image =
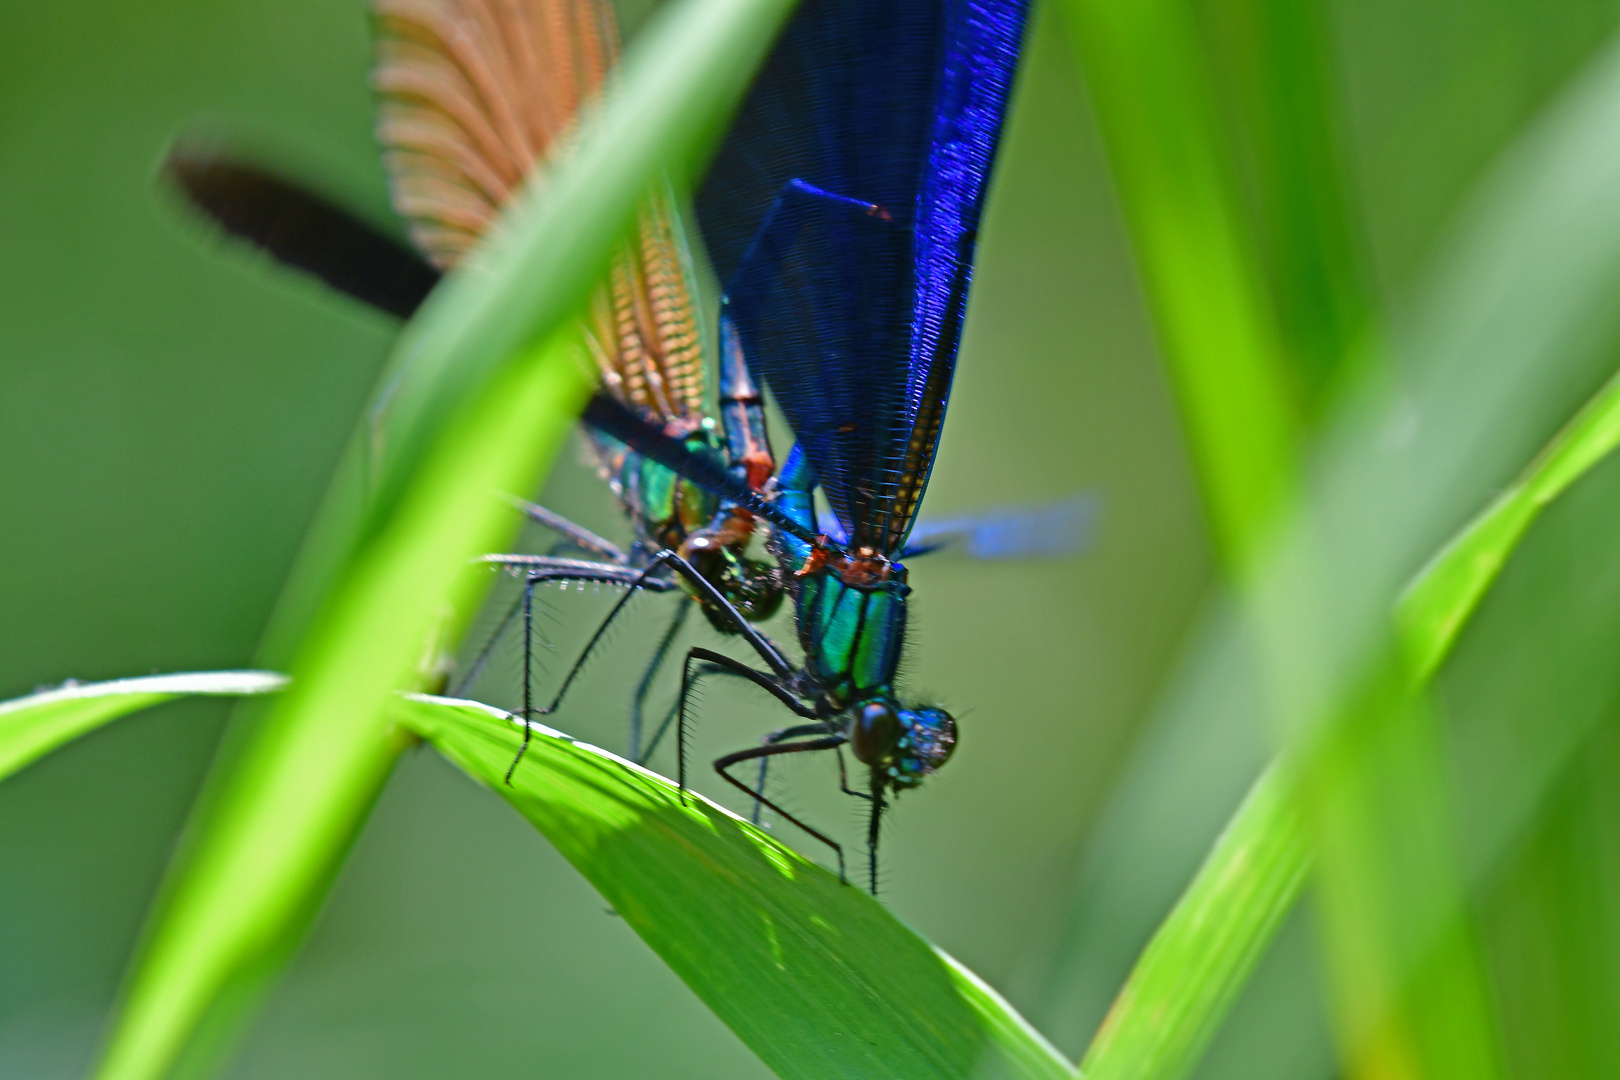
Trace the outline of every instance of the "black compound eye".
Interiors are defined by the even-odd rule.
[[[901,728],[899,713],[893,703],[882,699],[874,699],[857,706],[851,733],[851,747],[857,759],[866,764],[880,767],[894,758]]]
[[[958,736],[956,722],[948,712],[936,707],[923,707],[903,712],[901,717],[905,730],[899,744],[901,755],[898,765],[889,770],[892,782],[899,788],[913,787],[944,764],[954,752]]]
[[[728,565],[725,549],[711,537],[701,534],[694,534],[688,538],[681,553],[700,575],[723,592],[725,588]]]

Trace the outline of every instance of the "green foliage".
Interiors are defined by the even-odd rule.
[[[1071,0],[1063,7],[1098,113],[1165,358],[1176,386],[1187,435],[1202,480],[1213,529],[1228,559],[1243,562],[1287,498],[1294,479],[1300,419],[1290,389],[1282,339],[1269,305],[1253,236],[1245,231],[1225,162],[1192,10],[1175,0],[1158,0],[1122,5],[1099,0]]]
[[[538,724],[509,786],[504,778],[522,743],[522,728],[509,714],[479,703],[415,694],[394,701],[387,718],[419,736],[515,806],[582,872],[623,917],[739,1036],[781,1076],[810,1078],[873,1074],[969,1078],[994,1061],[1006,1075],[1052,1080],[1074,1076],[1073,1068],[989,987],[947,955],[924,942],[870,897],[722,808],[646,770]],[[248,671],[165,675],[63,688],[0,704],[0,779],[62,743],[125,715],[183,696],[246,696],[280,691],[287,680],[271,673]]]
[[[670,781],[539,725],[509,787],[502,781],[521,742],[521,729],[504,712],[474,703],[416,695],[399,704],[394,715],[453,761],[507,799],[567,857],[630,925],[732,1030],[780,1076],[794,1078],[861,1076],[968,1077],[993,1060],[1019,1077],[1071,1078],[1073,1069],[988,986],[902,925],[876,900],[713,803],[689,792],[683,799]]]
[[[1427,565],[1400,600],[1397,618],[1409,666],[1418,678],[1427,678],[1439,667],[1461,629],[1501,571],[1512,551],[1543,509],[1620,445],[1620,378],[1612,378],[1508,487]]]
[[[1109,1077],[1181,1077],[1191,1069],[1299,894],[1309,870],[1310,848],[1280,765],[1262,775],[1215,845],[1203,867],[1144,952],[1082,1062],[1082,1074],[1092,1080]]]
[[[1277,749],[1145,949],[1084,1059],[1084,1075],[1177,1078],[1194,1070],[1308,882],[1312,882],[1342,1072],[1359,1077],[1570,1075],[1614,1061],[1604,1007],[1620,990],[1598,954],[1607,884],[1584,856],[1607,845],[1605,772],[1587,760],[1620,689],[1603,647],[1620,629],[1569,580],[1545,581],[1513,632],[1543,636],[1536,674],[1501,684],[1495,725],[1450,723],[1447,698],[1432,694],[1555,499],[1567,506],[1620,441],[1620,377],[1612,377],[1620,267],[1620,51],[1603,55],[1487,176],[1421,291],[1380,304],[1368,289],[1343,153],[1330,12],[1314,4],[1066,1],[1060,8],[1088,85],[1229,590],[1169,685],[1166,710],[1184,725],[1239,742],[1238,713]],[[510,787],[501,782],[521,733],[498,709],[396,691],[429,686],[485,590],[467,560],[510,539],[511,515],[491,491],[531,491],[558,449],[590,381],[570,320],[649,183],[690,173],[789,5],[785,0],[682,0],[639,38],[613,99],[583,130],[573,156],[533,185],[485,248],[439,292],[400,341],[275,617],[259,658],[294,675],[289,691],[260,705],[210,784],[138,955],[99,1075],[156,1078],[212,1068],[301,937],[405,745],[418,736],[506,799],[565,855],[701,1000],[780,1076],[1073,1076],[1074,1069],[985,984],[862,893],[719,807],[597,749],[540,728]],[[0,778],[121,715],[184,695],[261,695],[283,684],[265,672],[217,672],[64,687],[0,706]],[[1536,652],[1501,629],[1495,657]],[[1149,795],[1166,794],[1179,773],[1147,771]],[[1522,973],[1493,1000],[1486,971]],[[1530,989],[1544,952],[1558,986]]]
[[[1459,491],[1483,496],[1498,471],[1568,399],[1568,387],[1590,381],[1599,343],[1615,332],[1610,301],[1620,261],[1620,211],[1609,136],[1620,101],[1620,64],[1611,53],[1511,156],[1481,199],[1428,297],[1394,347],[1402,377],[1363,389],[1338,419],[1294,521],[1261,568],[1249,602],[1272,667],[1258,673],[1283,714],[1274,718],[1291,756],[1263,774],[1142,958],[1082,1065],[1087,1075],[1180,1076],[1188,1072],[1305,882],[1313,845],[1326,850],[1321,882],[1329,954],[1337,964],[1342,1051],[1352,1074],[1490,1076],[1498,1047],[1469,928],[1442,749],[1416,687],[1433,675],[1477,604],[1539,512],[1614,448],[1615,385],[1611,382],[1425,568],[1396,604],[1391,580],[1457,508]],[[1400,663],[1393,656],[1372,598],[1398,613]]]

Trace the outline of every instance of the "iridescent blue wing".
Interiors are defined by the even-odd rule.
[[[908,558],[940,552],[984,560],[1061,559],[1081,554],[1092,546],[1101,513],[1101,500],[1095,493],[1083,492],[1045,503],[991,508],[941,519],[922,517],[915,524],[901,557]],[[824,508],[817,513],[817,529],[836,543],[847,544],[841,521]]]
[[[735,119],[696,198],[703,238],[722,285],[729,283],[787,182],[797,179],[822,190],[912,213],[932,132],[942,44],[944,6],[936,0],[804,0],[782,33]]]
[[[904,547],[933,462],[959,341],[977,226],[1019,50],[1026,4],[1019,0],[805,0],[765,66],[698,197],[699,221],[727,295],[726,309],[751,364],[762,373],[791,424],[850,543],[894,554]]]
[[[921,518],[914,527],[902,555],[907,558],[938,551],[960,553],[976,559],[995,560],[1068,558],[1086,551],[1093,542],[1101,511],[1101,501],[1094,493],[1082,493],[1038,505],[999,507],[943,519]]]

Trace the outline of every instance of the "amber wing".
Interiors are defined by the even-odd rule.
[[[595,98],[619,51],[612,6],[600,0],[376,0],[378,53],[373,83],[381,98],[378,128],[396,209],[408,220],[413,241],[439,268],[450,269],[490,228],[505,203],[549,156],[566,152],[567,136],[582,108]],[[696,422],[703,410],[703,361],[685,254],[668,193],[653,193],[613,264],[609,279],[590,302],[587,338],[605,389],[664,422]]]

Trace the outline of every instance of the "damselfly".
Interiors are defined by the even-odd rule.
[[[422,258],[331,203],[261,166],[210,148],[180,146],[170,154],[166,170],[195,205],[225,228],[352,295],[405,318],[414,312],[440,277],[482,238],[506,202],[572,126],[618,54],[612,6],[600,0],[537,0],[516,4],[485,0],[380,0],[375,85],[381,97],[377,130],[394,196]],[[733,613],[758,622],[779,608],[784,589],[775,563],[749,556],[755,517],[746,507],[631,450],[621,438],[646,439],[626,416],[614,416],[621,439],[591,428],[587,440],[633,527],[628,551],[546,508],[515,499],[521,511],[593,559],[507,553],[486,558],[523,574],[524,588],[490,638],[490,648],[519,619],[523,632],[523,715],[530,718],[554,711],[580,667],[572,667],[549,706],[537,708],[532,700],[534,588],[545,582],[599,581],[669,592],[681,583],[720,630],[733,633]],[[621,245],[606,285],[593,294],[583,337],[606,394],[667,436],[680,441],[691,458],[711,461],[756,492],[774,471],[759,394],[735,346],[721,353],[719,403],[724,435],[705,410],[705,364],[693,294],[693,275],[673,192],[666,186],[651,195],[631,239]],[[637,688],[632,708],[630,755],[640,760],[643,706],[652,681],[692,606],[678,606]],[[468,687],[490,654],[486,647],[455,680],[458,688]]]
[[[902,559],[956,541],[981,558],[1068,554],[1085,542],[1095,508],[1085,496],[1030,510],[914,525],[939,437],[966,302],[974,239],[1022,32],[1023,2],[809,0],[791,22],[739,116],[699,197],[699,221],[727,291],[720,330],[723,443],[701,413],[702,365],[689,334],[691,306],[670,196],[643,217],[638,242],[620,257],[612,287],[597,301],[592,331],[604,386],[585,419],[611,435],[594,443],[613,474],[636,538],[628,552],[539,507],[527,511],[602,561],[536,556],[492,556],[525,569],[524,622],[542,580],[600,580],[663,591],[683,580],[718,628],[739,633],[767,663],[759,672],[709,648],[689,651],[678,705],[681,785],[685,785],[686,708],[693,680],[708,672],[729,672],[764,687],[804,720],[715,763],[724,778],[842,854],[842,847],[765,796],[764,765],[772,756],[850,746],[864,767],[874,887],[878,835],[888,796],[916,785],[949,757],[956,724],[942,709],[902,707],[894,690],[909,591]],[[516,31],[489,13],[469,32],[454,20],[483,5],[447,1],[394,15],[379,81],[389,100],[382,127],[399,204],[422,248],[447,265],[470,246],[546,143],[480,182],[486,145],[519,110],[490,90],[491,71],[521,68],[540,46],[528,34],[562,9],[574,14],[561,25],[603,29],[607,12],[557,0],[533,0]],[[408,317],[438,278],[438,269],[347,213],[265,170],[213,154],[178,152],[169,169],[196,203],[232,232],[360,299]],[[758,498],[772,461],[749,364],[764,371],[799,440],[766,506]],[[802,668],[749,624],[767,614],[784,583],[794,592]],[[794,570],[789,580],[743,553],[754,513],[773,521],[770,548]],[[657,665],[680,629],[676,622],[638,686],[635,716]],[[524,716],[553,709],[580,668],[574,664],[547,710],[533,709],[526,669]],[[728,770],[753,759],[762,766],[752,786]],[[708,563],[694,539],[716,537],[722,558]]]
[[[959,737],[955,720],[940,707],[903,705],[894,687],[907,623],[907,546],[937,450],[966,308],[978,224],[1020,49],[1026,5],[1022,0],[804,0],[749,95],[696,201],[700,226],[725,291],[722,320],[781,407],[797,439],[772,487],[776,502],[801,528],[772,530],[771,546],[788,570],[803,665],[748,637],[767,669],[759,671],[713,649],[692,648],[684,663],[679,733],[684,752],[688,697],[695,677],[715,671],[749,680],[766,690],[803,721],[715,762],[721,776],[835,849],[843,865],[840,845],[771,801],[764,789],[764,763],[778,755],[833,750],[848,746],[867,772],[860,795],[871,802],[867,834],[872,889],[876,891],[878,839],[888,796],[914,788],[949,759]],[[803,532],[818,527],[814,493],[820,490],[839,528],[806,543]],[[750,785],[728,770],[757,759],[762,772]]]

